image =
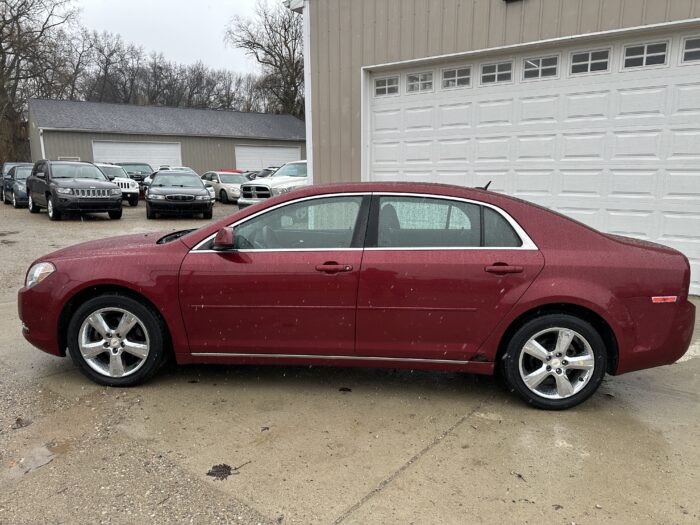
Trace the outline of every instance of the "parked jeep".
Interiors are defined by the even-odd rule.
[[[87,162],[39,160],[34,166],[31,174],[27,179],[28,206],[31,213],[37,213],[45,207],[51,220],[59,220],[64,213],[83,213],[108,212],[110,219],[120,219],[122,215],[122,191],[117,185],[112,183],[94,164]]]
[[[122,199],[128,201],[129,205],[133,207],[138,205],[139,199],[139,183],[131,179],[123,167],[118,165],[105,163],[95,163],[96,166],[107,176],[109,180],[115,183],[122,191]]]

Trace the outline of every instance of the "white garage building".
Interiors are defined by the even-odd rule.
[[[691,293],[700,294],[700,19],[700,3],[694,1],[616,2],[564,2],[491,0],[411,2],[411,6],[380,1],[373,11],[331,0],[304,1],[310,49],[310,106],[307,133],[314,180],[407,180],[483,186],[544,205],[604,231],[650,240],[678,248],[690,259],[692,270]],[[357,92],[349,90],[343,99],[344,74],[357,83]],[[333,124],[340,122],[355,131],[334,135]],[[313,35],[323,23],[331,25],[327,35]],[[336,89],[340,89],[340,113],[334,113]],[[336,48],[342,63],[334,75],[333,66]],[[336,28],[341,31],[337,43],[332,35]],[[364,26],[373,17],[370,31]]]

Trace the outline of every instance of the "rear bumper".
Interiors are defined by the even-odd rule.
[[[628,348],[620,348],[618,365],[616,373],[620,374],[674,363],[686,353],[691,343],[695,321],[695,307],[686,297],[681,299],[678,303],[652,304],[650,297],[625,299],[626,306],[636,326],[636,334],[634,347]]]

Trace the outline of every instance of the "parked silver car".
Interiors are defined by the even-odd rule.
[[[202,177],[205,187],[212,188],[217,199],[223,203],[227,203],[231,202],[236,203],[240,196],[240,185],[249,181],[248,177],[241,173],[218,171],[211,171],[204,174]]]

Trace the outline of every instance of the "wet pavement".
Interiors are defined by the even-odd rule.
[[[21,336],[15,295],[32,260],[49,251],[84,240],[126,233],[204,225],[200,219],[146,221],[144,204],[126,209],[121,222],[98,218],[50,223],[47,217],[0,205],[0,521],[6,523],[401,523],[697,523],[700,519],[700,348],[698,327],[690,354],[676,365],[615,377],[608,376],[597,394],[583,405],[565,412],[543,412],[526,407],[492,378],[458,374],[346,368],[211,366],[170,367],[142,387],[110,390],[89,382],[65,359],[52,357],[32,348]],[[216,205],[215,218],[234,212],[232,206]]]

